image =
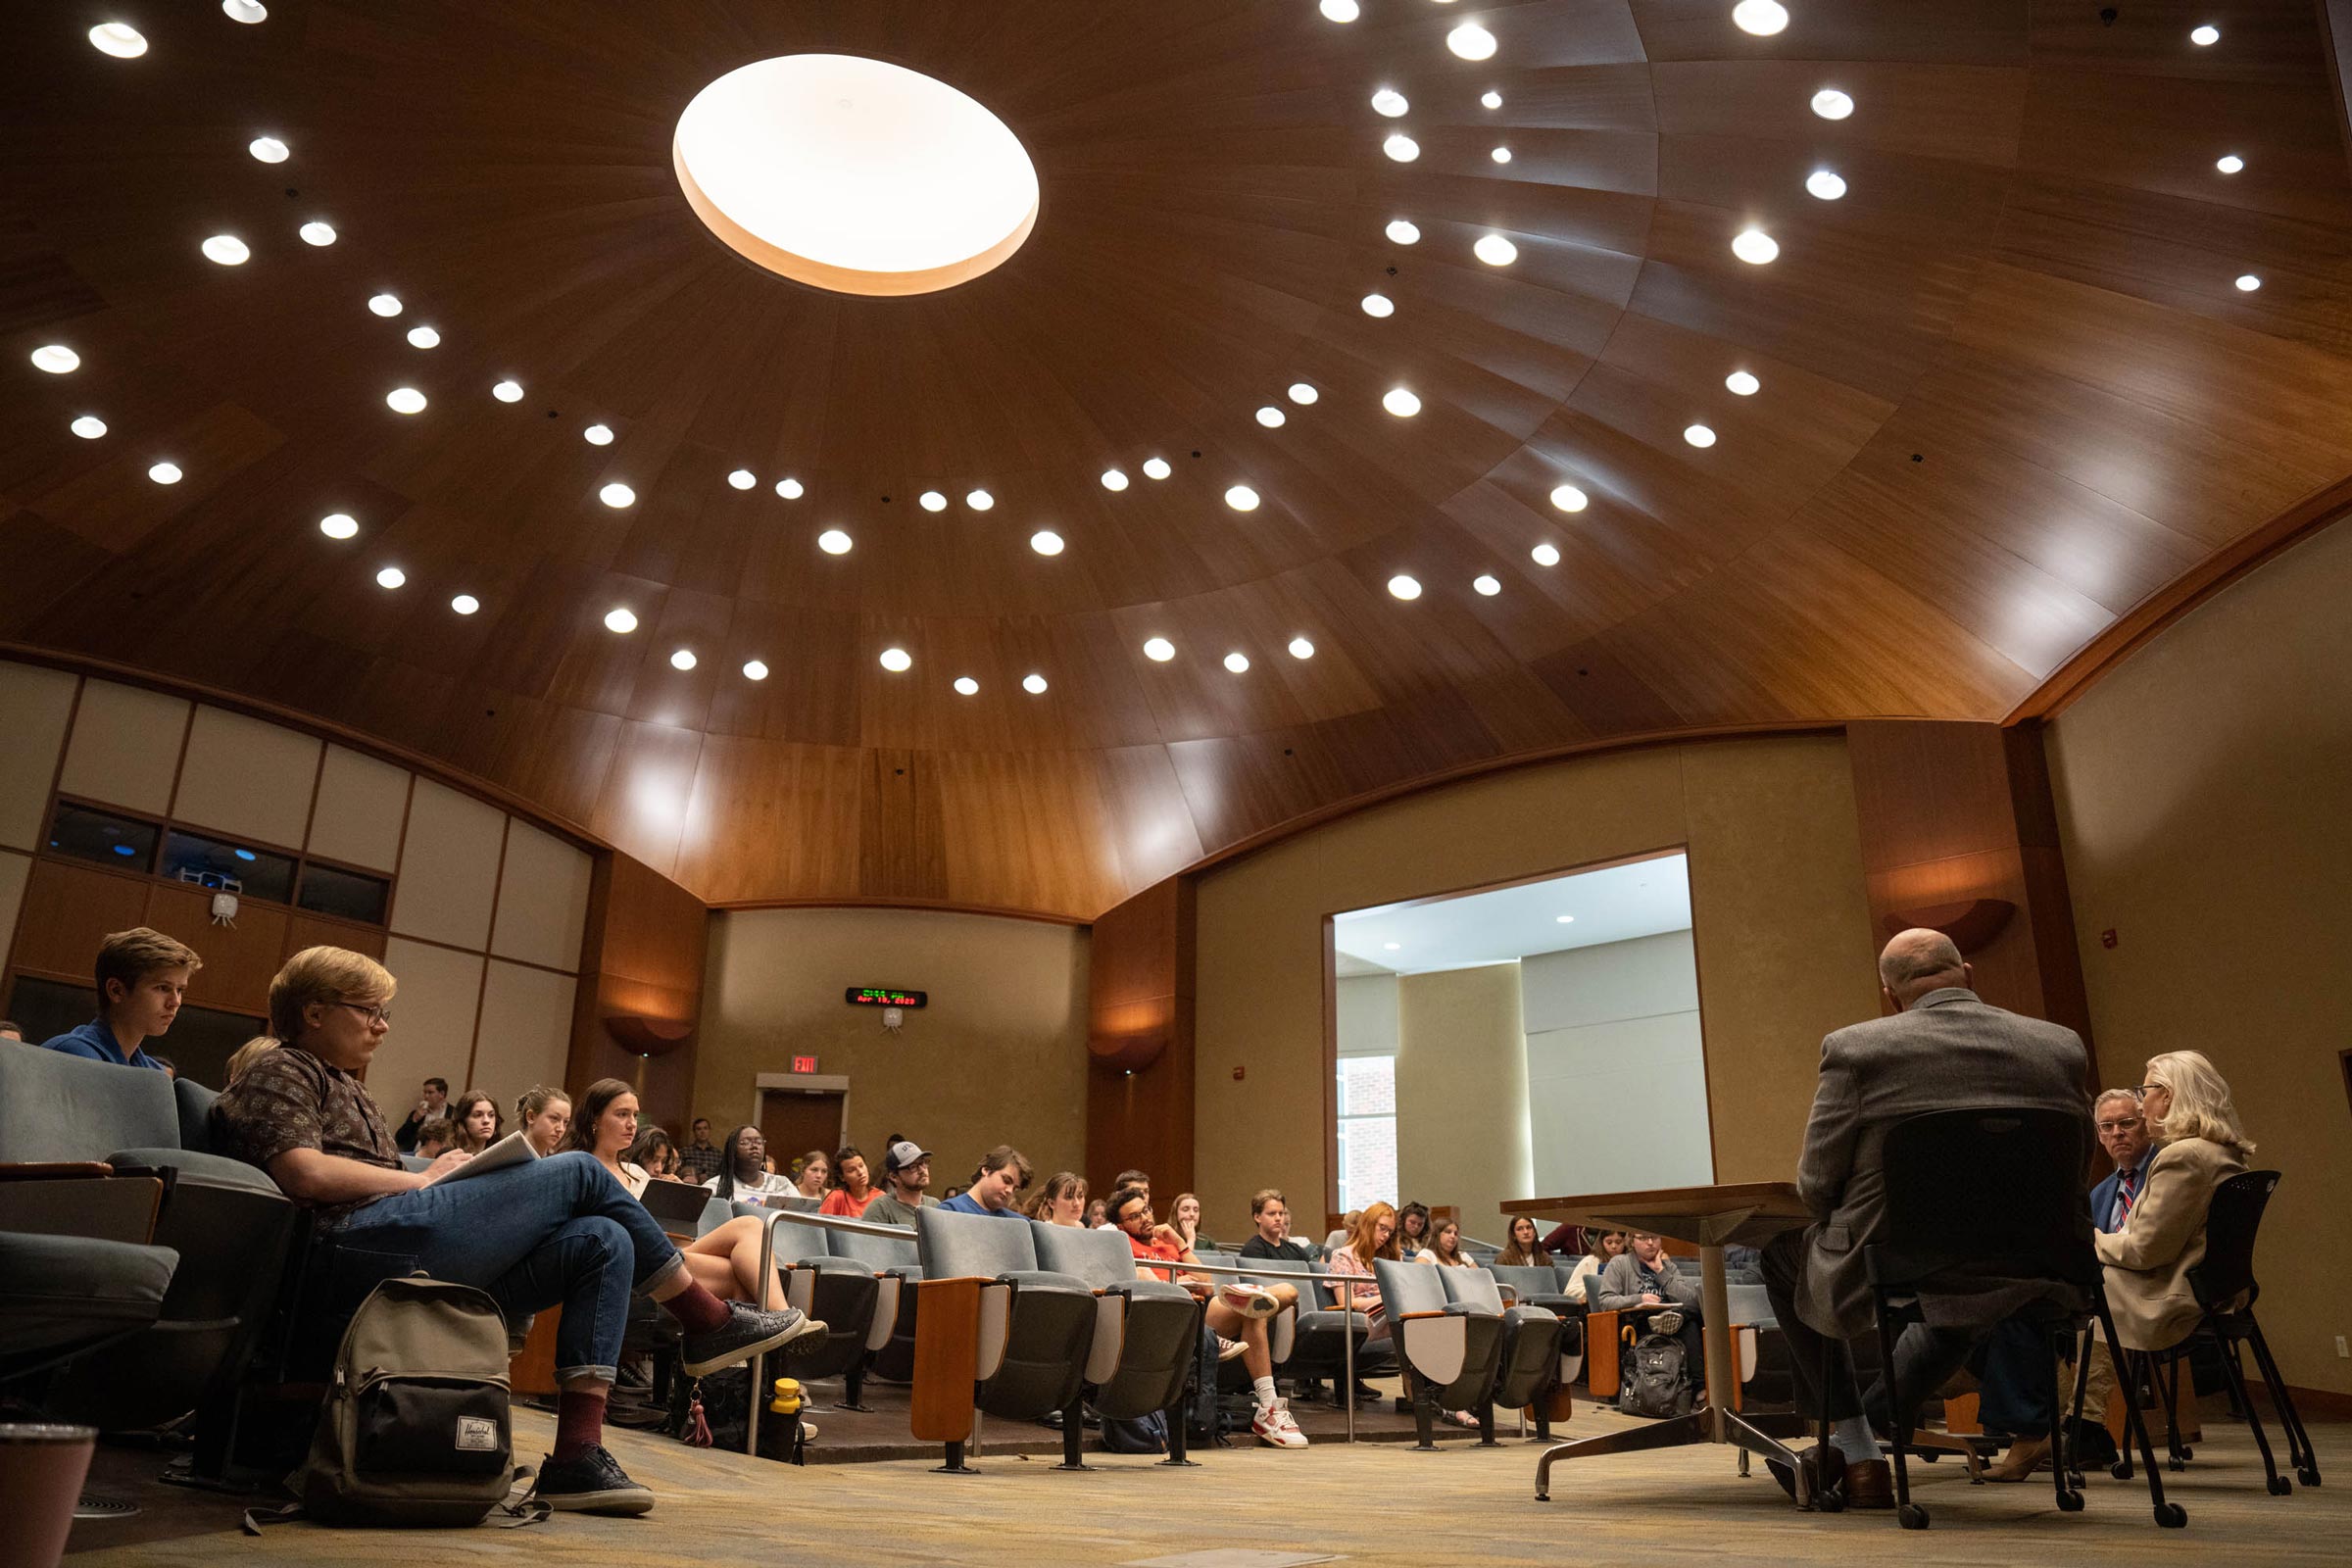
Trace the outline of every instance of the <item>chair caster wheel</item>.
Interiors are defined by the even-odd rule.
[[[1549,1499],[1548,1491],[1544,1492],[1539,1492],[1536,1495],[1535,1500],[1539,1502],[1547,1502]]]
[[[2128,1481],[2132,1479],[2132,1465],[2128,1461],[2119,1460],[2109,1468],[2109,1474],[2117,1481]]]
[[[2180,1451],[2180,1458],[2184,1461],[2194,1460],[2195,1454],[2194,1447],[2184,1445]]]
[[[2307,1487],[2318,1488],[2321,1484],[2321,1478],[2316,1464],[2297,1469],[2297,1478]]]
[[[2171,1471],[2178,1473],[2185,1470],[2185,1461],[2180,1458],[2167,1458],[2167,1468]]]
[[[2270,1494],[2282,1496],[2292,1494],[2293,1483],[2283,1477],[2271,1477],[2267,1484]]]
[[[1900,1527],[1906,1530],[1924,1530],[1929,1527],[1930,1519],[1927,1510],[1916,1504],[1903,1504],[1898,1510],[1898,1520]]]
[[[2185,1510],[2179,1504],[2167,1502],[2157,1506],[2154,1511],[2155,1520],[2159,1527],[2171,1529],[2184,1527],[2186,1520]]]
[[[2076,1470],[2069,1470],[2067,1478],[2069,1487],[2079,1494],[2084,1485],[2084,1477],[2082,1471]]]
[[[2078,1491],[2069,1491],[2058,1494],[2057,1505],[2062,1512],[2079,1512],[2084,1510],[2084,1496]]]
[[[1924,1449],[1911,1456],[1914,1460],[1932,1464],[1937,1462],[1941,1455],[1937,1450],[1930,1449]]]

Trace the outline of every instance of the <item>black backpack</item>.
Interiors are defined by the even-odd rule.
[[[1654,1333],[1643,1336],[1634,1347],[1625,1363],[1617,1405],[1621,1413],[1651,1418],[1663,1418],[1688,1414],[1693,1408],[1693,1394],[1689,1381],[1685,1347],[1680,1338]]]

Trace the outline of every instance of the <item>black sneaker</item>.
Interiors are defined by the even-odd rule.
[[[531,1496],[548,1504],[553,1510],[640,1516],[653,1508],[655,1499],[650,1490],[630,1479],[602,1445],[590,1446],[583,1454],[566,1462],[545,1457],[537,1473]]]
[[[810,1336],[822,1336],[827,1326],[791,1307],[772,1312],[756,1309],[743,1302],[731,1302],[729,1321],[710,1333],[685,1335],[682,1340],[682,1369],[689,1378],[697,1378]],[[804,1349],[812,1349],[821,1344],[821,1338],[810,1338]]]

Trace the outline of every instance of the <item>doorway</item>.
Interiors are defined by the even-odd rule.
[[[760,1090],[759,1124],[778,1170],[790,1174],[794,1161],[809,1150],[822,1150],[829,1155],[844,1142],[846,1131],[846,1090],[811,1087],[774,1087],[762,1085]]]

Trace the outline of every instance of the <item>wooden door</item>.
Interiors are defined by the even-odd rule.
[[[793,1161],[809,1150],[824,1150],[829,1156],[844,1141],[845,1094],[838,1090],[767,1088],[761,1094],[760,1128],[779,1171],[790,1171]],[[867,1158],[875,1181],[879,1183],[880,1152],[876,1152]]]

